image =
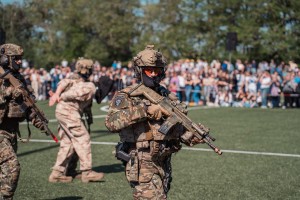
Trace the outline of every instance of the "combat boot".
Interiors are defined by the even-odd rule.
[[[82,171],[81,177],[81,181],[85,183],[96,181],[99,181],[104,177],[104,173],[100,172],[97,172],[90,170],[86,171]]]
[[[67,183],[72,182],[72,179],[74,179],[70,176],[65,176],[62,172],[55,170],[53,170],[49,177],[49,182],[53,183],[60,182]]]

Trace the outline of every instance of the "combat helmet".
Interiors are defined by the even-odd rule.
[[[165,74],[167,67],[166,69],[167,62],[165,58],[162,54],[161,52],[154,50],[154,45],[147,45],[145,49],[144,50],[139,52],[133,59],[133,65],[136,78],[140,81],[142,81],[142,72],[143,68],[150,67],[157,68],[161,68],[162,72],[158,74],[155,81],[158,82],[165,78]]]
[[[19,46],[15,44],[7,43],[9,44],[4,44],[0,46],[0,65],[4,67],[8,67],[12,69],[17,70],[20,68],[20,65],[16,64],[14,61],[18,59],[22,59],[20,57],[24,56],[23,55],[23,49]]]
[[[81,58],[80,57],[77,61],[75,66],[77,73],[85,79],[88,79],[92,73],[93,71],[93,60],[89,59]]]

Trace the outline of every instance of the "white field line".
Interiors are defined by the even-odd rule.
[[[287,157],[291,157],[300,158],[300,155],[298,154],[288,154],[280,153],[262,152],[246,151],[228,150],[222,150],[222,152],[227,153],[243,154],[254,155],[272,156]],[[211,149],[199,148],[184,147],[181,149],[185,150],[192,151],[212,151]],[[118,143],[110,142],[97,142],[93,141],[90,143],[97,145],[115,145]],[[52,140],[45,140],[31,139],[30,142],[50,143],[54,143],[54,141]]]

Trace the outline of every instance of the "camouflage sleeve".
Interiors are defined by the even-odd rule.
[[[75,84],[68,90],[62,93],[61,96],[60,96],[63,101],[71,101],[75,100],[80,101],[87,101],[91,99],[95,93],[96,89],[93,83],[87,82],[89,83],[84,82],[80,82],[80,83]]]
[[[73,80],[69,79],[63,79],[58,83],[58,87],[62,88],[61,89],[61,91],[63,91],[68,87],[73,84]]]
[[[131,99],[124,93],[117,93],[114,97],[111,102],[109,111],[105,121],[105,124],[109,131],[114,132],[118,132],[122,129],[127,127],[131,125],[144,120],[147,118],[147,114],[145,110],[145,105],[142,103],[137,105],[133,105]]]
[[[33,126],[34,126],[42,131],[45,131],[45,128],[43,123],[39,117],[38,116],[33,109],[30,109],[28,115],[29,113],[29,120],[32,122]],[[42,113],[40,114],[44,115],[44,113]]]

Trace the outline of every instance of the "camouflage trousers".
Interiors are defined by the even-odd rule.
[[[126,168],[126,177],[130,184],[134,187],[133,192],[133,196],[135,200],[162,200],[167,199],[167,195],[164,190],[162,177],[163,177],[165,173],[162,167],[157,163],[153,163],[153,158],[148,150],[142,150],[138,151],[134,150],[135,151],[131,151],[131,160],[127,163]]]
[[[91,145],[90,136],[84,125],[84,123],[79,119],[75,125],[75,122],[71,122],[64,116],[59,114],[55,114],[59,122],[60,126],[58,134],[60,138],[60,146],[55,165],[54,165],[53,169],[65,173],[71,159],[75,151],[79,157],[80,163],[80,170],[84,171],[92,169],[92,164]]]
[[[163,189],[162,180],[159,174],[154,174],[150,182],[146,183],[140,183],[134,187],[133,192],[133,196],[135,200],[166,200],[167,198],[167,196]]]
[[[20,165],[17,159],[16,152],[17,147],[16,138],[12,142],[8,139],[2,135],[0,134],[0,169],[1,169],[0,174],[0,199],[2,200],[3,199],[7,200],[12,199],[15,191],[16,190],[20,172]]]

